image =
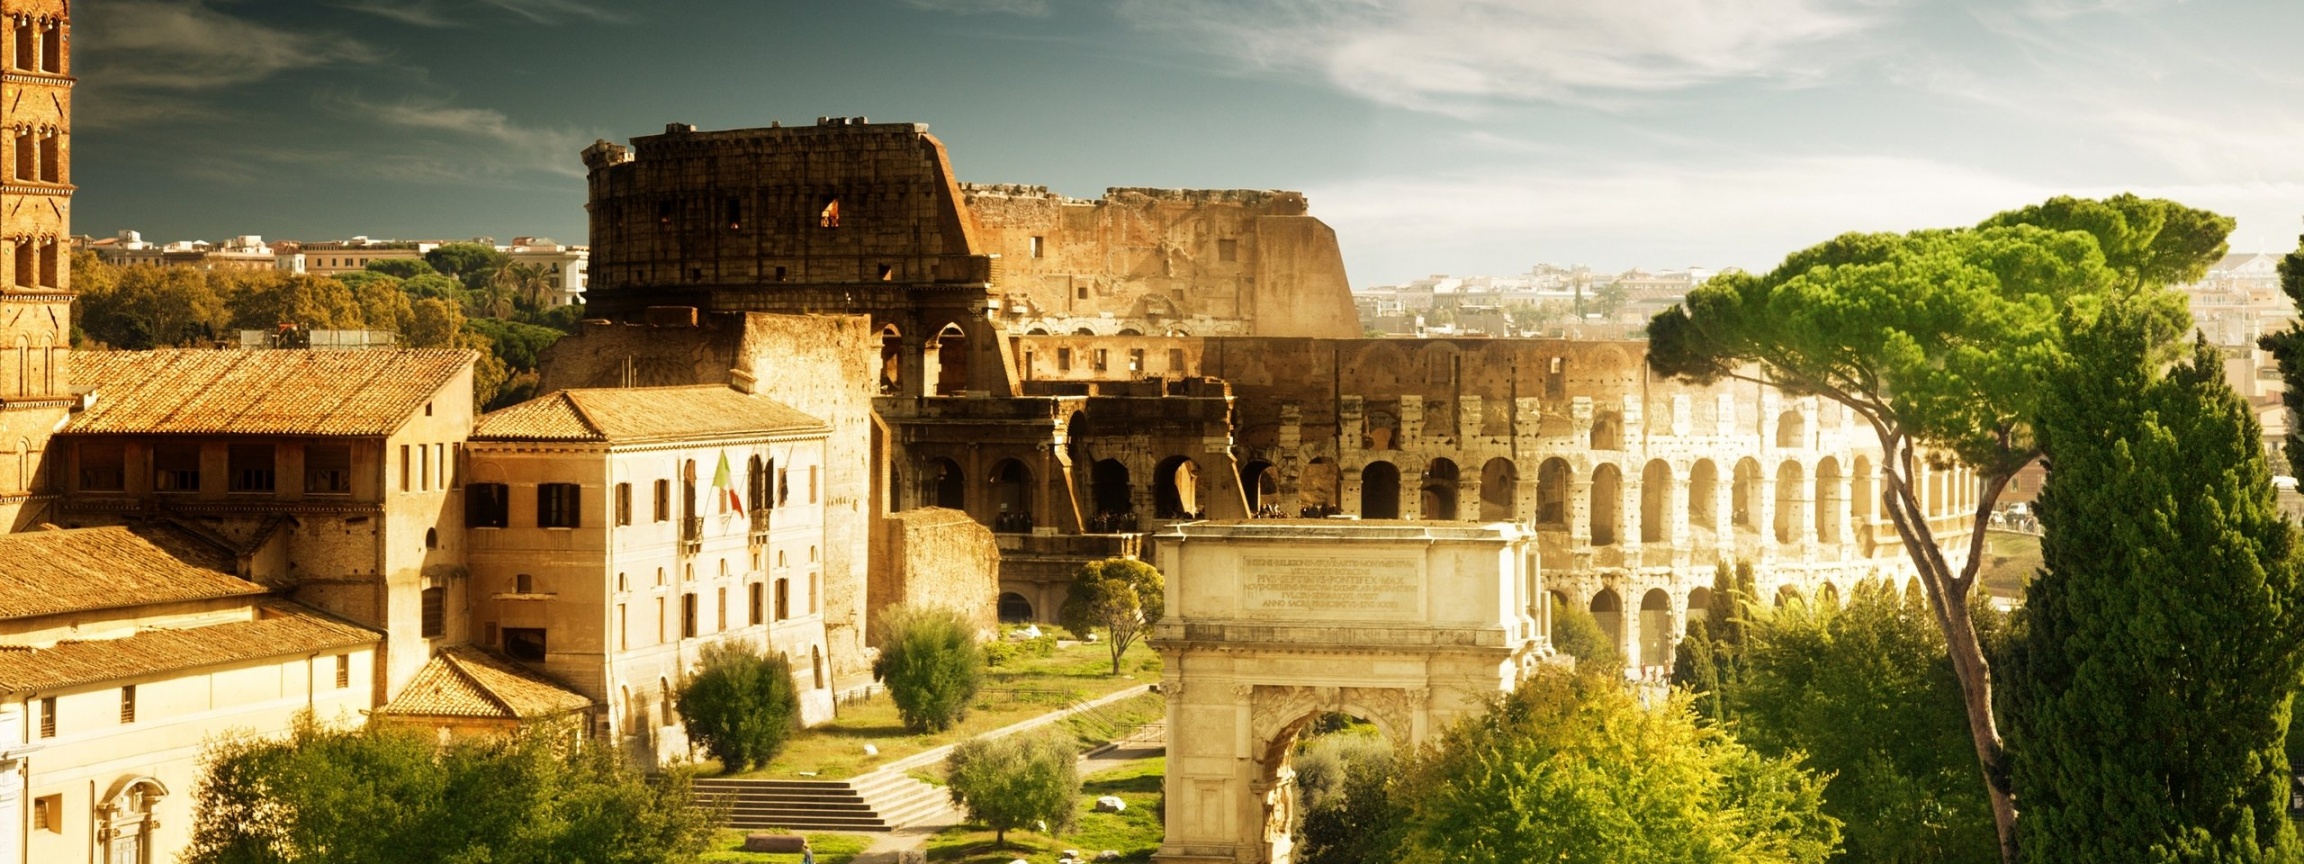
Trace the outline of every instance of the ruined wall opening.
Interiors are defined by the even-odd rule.
[[[1806,446],[1805,422],[1801,414],[1796,410],[1782,412],[1778,419],[1774,445],[1779,448],[1800,448]]]
[[[956,324],[947,324],[938,333],[935,339],[924,350],[923,374],[936,382],[935,395],[958,395],[968,387],[968,341],[965,332]]]
[[[1590,544],[1594,546],[1614,545],[1619,541],[1621,498],[1621,474],[1614,464],[1603,464],[1594,471],[1590,495]]]
[[[1815,540],[1825,543],[1841,542],[1842,534],[1837,516],[1841,503],[1842,486],[1837,460],[1828,456],[1819,462],[1816,469],[1814,504]]]
[[[1262,515],[1261,511],[1270,507],[1277,507],[1278,471],[1270,462],[1255,460],[1241,464],[1241,487],[1245,495],[1250,512]]]
[[[1691,590],[1688,595],[1686,617],[1690,627],[1698,621],[1710,621],[1714,599],[1710,588],[1698,587]]]
[[[1602,631],[1608,638],[1611,645],[1622,646],[1625,626],[1623,604],[1616,592],[1609,588],[1603,588],[1591,600],[1588,608]]]
[[[997,616],[1000,621],[1008,623],[1032,622],[1035,618],[1033,606],[1027,598],[1017,592],[1003,592],[997,598]]]
[[[990,473],[991,492],[995,510],[994,529],[1003,532],[1029,533],[1035,526],[1035,515],[1033,511],[1033,479],[1031,471],[1020,461],[1015,459],[1004,459],[994,465]]]
[[[1095,462],[1091,469],[1091,493],[1097,513],[1101,516],[1116,518],[1132,514],[1133,504],[1130,474],[1126,466],[1118,460],[1105,459]]]
[[[896,394],[902,383],[902,340],[901,331],[893,324],[888,324],[880,330],[881,354],[879,390],[884,394]]]
[[[1299,515],[1310,517],[1323,517],[1339,512],[1340,492],[1340,472],[1336,463],[1324,456],[1313,459],[1299,474],[1297,490],[1299,506]]]
[[[1643,596],[1640,612],[1640,665],[1652,667],[1670,665],[1673,636],[1670,624],[1671,604],[1669,595],[1663,589],[1652,589]]]
[[[1193,460],[1179,455],[1160,462],[1155,473],[1155,517],[1163,519],[1187,519],[1200,518],[1199,468]]]
[[[1740,460],[1736,465],[1732,479],[1731,495],[1732,525],[1745,530],[1757,530],[1756,520],[1760,509],[1760,495],[1761,491],[1760,469],[1756,460],[1748,457]]]
[[[1775,488],[1776,496],[1774,518],[1774,534],[1779,543],[1790,543],[1799,539],[1799,530],[1805,508],[1801,499],[1804,491],[1804,471],[1798,462],[1789,460],[1782,463],[1778,469]]]
[[[1517,521],[1517,488],[1518,480],[1516,467],[1511,460],[1499,457],[1489,460],[1482,469],[1480,492],[1481,503],[1479,516],[1482,522]]]
[[[1669,464],[1659,458],[1650,462],[1644,467],[1641,490],[1642,506],[1640,531],[1642,543],[1666,543],[1672,540],[1671,522],[1673,514],[1673,501],[1672,474]]]
[[[823,228],[838,228],[841,224],[841,203],[837,195],[827,198],[819,209],[819,225]]]
[[[1570,467],[1564,459],[1553,457],[1540,464],[1537,494],[1537,522],[1540,526],[1566,530],[1569,521]]]
[[[1388,462],[1378,461],[1368,464],[1363,470],[1360,509],[1360,516],[1365,519],[1398,519],[1400,514],[1400,475],[1397,467]]]
[[[1590,447],[1595,450],[1614,451],[1623,449],[1623,421],[1619,412],[1600,412],[1594,417],[1590,431]]]
[[[1710,459],[1699,460],[1691,467],[1688,488],[1688,515],[1690,523],[1704,528],[1716,530],[1719,526],[1717,520],[1717,499],[1718,485],[1717,468]]]
[[[967,509],[964,474],[957,462],[944,458],[930,459],[925,467],[924,476],[928,481],[926,491],[933,506],[963,511]]]
[[[1444,458],[1439,458],[1430,462],[1424,474],[1420,501],[1422,518],[1427,519],[1450,521],[1458,520],[1459,470],[1454,461]]]

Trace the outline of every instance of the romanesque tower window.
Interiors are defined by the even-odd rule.
[[[41,65],[42,71],[61,74],[62,70],[62,49],[61,22],[49,20],[43,28],[42,39]]]
[[[34,285],[35,279],[37,257],[32,240],[27,238],[19,240],[14,246],[14,284],[23,287],[30,287]]]
[[[32,181],[36,175],[37,150],[33,132],[27,128],[19,128],[13,139],[14,169],[13,178],[19,181]]]
[[[40,286],[52,288],[60,287],[59,262],[59,244],[54,240],[49,240],[41,244],[39,254]]]
[[[13,23],[14,48],[12,64],[14,68],[30,71],[34,69],[37,50],[33,21],[27,17],[19,17]]]
[[[841,211],[840,202],[836,196],[827,200],[820,211],[820,226],[826,228],[840,228]]]
[[[61,183],[60,135],[53,131],[40,137],[39,150],[39,176],[41,181],[49,183]]]

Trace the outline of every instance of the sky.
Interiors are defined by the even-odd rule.
[[[136,228],[149,240],[516,237],[585,242],[583,146],[655,133],[675,121],[709,129],[811,123],[824,114],[929,124],[964,181],[1038,184],[1081,198],[1118,186],[1298,189],[1338,235],[1354,287],[1391,284],[1435,273],[1509,275],[1539,264],[1767,269],[1792,252],[1842,233],[1960,225],[2058,194],[2162,196],[2236,217],[2235,251],[2290,251],[2304,227],[2304,51],[2304,2],[2192,0],[982,0],[83,0],[74,16],[76,231],[101,237]]]

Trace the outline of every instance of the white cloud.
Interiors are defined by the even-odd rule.
[[[620,23],[627,20],[625,16],[596,4],[575,0],[463,0],[444,3],[439,0],[360,0],[343,4],[342,8],[375,15],[409,25],[430,28],[450,28],[468,26],[470,22],[451,13],[490,8],[509,13],[530,23],[549,26],[580,21],[600,23]]]
[[[394,170],[405,173],[424,163],[443,162],[439,169],[453,173],[509,173],[529,170],[579,178],[584,172],[577,153],[598,136],[574,129],[524,125],[495,109],[457,106],[440,100],[403,100],[395,102],[369,102],[354,96],[324,97],[322,104],[340,115],[366,120],[413,133],[429,146],[418,154],[395,153],[375,158],[377,166],[398,165]]]
[[[1591,2],[1587,0],[1281,0],[1252,4],[1221,0],[1121,0],[1119,14],[1140,27],[1172,32],[1245,68],[1293,70],[1321,75],[1343,90],[1383,103],[1424,110],[1469,114],[1490,101],[1612,102],[1634,94],[1663,92],[1737,78],[1801,83],[1814,80],[1832,65],[1824,46],[1876,25],[1882,16],[1879,4],[1857,0],[1648,0],[1644,2]]]
[[[119,0],[85,5],[75,32],[83,55],[81,75],[106,87],[180,91],[203,91],[256,82],[285,72],[340,63],[363,64],[378,61],[380,53],[355,39],[295,33],[220,13],[197,2],[169,2],[165,0]]]
[[[964,15],[983,14],[1006,14],[1024,17],[1046,17],[1050,12],[1049,0],[901,0],[905,5],[920,10]]]

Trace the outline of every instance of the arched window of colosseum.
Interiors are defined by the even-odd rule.
[[[1607,411],[1596,414],[1592,422],[1590,434],[1590,446],[1592,450],[1614,451],[1623,449],[1622,418],[1618,412]]]
[[[1688,487],[1688,504],[1689,522],[1693,525],[1715,530],[1719,527],[1717,522],[1716,503],[1718,479],[1716,465],[1710,460],[1697,460],[1691,468]]]
[[[1756,518],[1760,510],[1761,479],[1760,468],[1756,460],[1746,457],[1738,462],[1733,473],[1731,495],[1731,525],[1750,530],[1757,530]]]
[[[1080,327],[1075,330],[1074,336],[1092,336],[1096,335],[1092,329],[1087,327]],[[1082,288],[1083,295],[1082,299],[1085,299],[1085,288]]]
[[[1805,510],[1803,498],[1805,490],[1804,471],[1797,461],[1788,460],[1780,464],[1776,480],[1775,535],[1778,542],[1789,543],[1799,539],[1799,529]]]
[[[1563,529],[1568,527],[1570,483],[1570,468],[1565,460],[1555,457],[1540,463],[1537,494],[1538,498],[1537,521],[1540,526]]]
[[[885,325],[880,331],[881,351],[880,389],[883,394],[895,394],[902,383],[901,372],[902,337],[899,329],[893,323]]]
[[[1855,458],[1851,478],[1851,501],[1852,521],[1858,526],[1867,526],[1872,521],[1874,508],[1878,493],[1875,489],[1873,473],[1868,457],[1859,455]]]
[[[997,600],[997,617],[1004,622],[1027,622],[1035,620],[1032,604],[1021,594],[1014,592],[1005,592],[1000,594]]]
[[[1548,359],[1544,381],[1544,398],[1551,400],[1561,400],[1566,398],[1566,358],[1556,356]]]
[[[1840,596],[1836,585],[1830,582],[1825,582],[1819,588],[1817,600],[1820,607],[1826,609],[1837,609],[1840,604]]]
[[[967,388],[969,373],[967,335],[957,324],[947,324],[939,331],[935,340],[924,349],[923,375],[936,382],[934,395],[958,395]]]
[[[1841,530],[1837,516],[1840,511],[1842,483],[1836,458],[1827,457],[1819,462],[1816,469],[1814,504],[1814,516],[1815,538],[1818,542],[1836,543],[1841,541]]]
[[[1609,588],[1604,588],[1591,599],[1588,607],[1600,629],[1608,638],[1610,645],[1621,646],[1624,629],[1623,603],[1615,591]]]
[[[1686,617],[1691,626],[1694,622],[1710,620],[1713,595],[1708,587],[1698,587],[1691,590],[1688,595]]]
[[[964,474],[957,462],[944,458],[935,458],[928,461],[924,467],[923,476],[926,480],[926,496],[932,506],[956,510],[966,511],[966,499]]]
[[[733,197],[724,200],[725,220],[730,231],[740,231],[742,227],[743,215],[742,203],[740,199]]]
[[[1297,491],[1300,516],[1323,517],[1340,512],[1340,472],[1336,463],[1324,457],[1314,459],[1303,468],[1298,477]]]
[[[1097,516],[1107,519],[1116,519],[1133,511],[1132,492],[1128,468],[1122,463],[1111,458],[1095,462],[1091,467],[1090,488]],[[1110,533],[1122,529],[1117,525],[1104,525],[1096,533]]]
[[[1453,461],[1445,458],[1432,460],[1426,469],[1421,493],[1422,517],[1426,519],[1452,521],[1458,518],[1458,485],[1460,481],[1459,469]]]
[[[840,201],[836,196],[827,199],[820,209],[820,227],[827,228],[838,228],[841,223],[841,208]]]
[[[1804,597],[1798,589],[1791,585],[1781,586],[1775,596],[1773,605],[1777,608],[1784,608],[1793,604],[1800,604],[1805,602]]]
[[[1640,630],[1641,638],[1640,665],[1652,667],[1671,665],[1670,657],[1673,640],[1670,624],[1670,597],[1663,589],[1652,589],[1643,596],[1640,613]]]
[[[994,529],[1003,532],[1027,533],[1034,527],[1032,474],[1020,460],[1006,459],[994,464],[990,474],[991,488],[995,514]]]
[[[1590,544],[1596,546],[1612,545],[1619,542],[1622,504],[1620,472],[1615,465],[1603,463],[1594,471],[1590,492]]]
[[[1388,462],[1376,461],[1368,464],[1363,470],[1360,509],[1360,516],[1365,519],[1398,519],[1400,514],[1400,475],[1397,467]]]
[[[1114,335],[1129,337],[1136,337],[1142,335],[1140,331],[1134,328],[1123,328]]]
[[[1670,465],[1663,460],[1652,460],[1644,467],[1641,487],[1642,509],[1640,528],[1641,543],[1667,543],[1672,541],[1671,524],[1673,513],[1673,480]]]
[[[1363,436],[1362,449],[1384,451],[1397,450],[1399,442],[1399,420],[1397,414],[1385,408],[1376,408],[1368,411],[1364,418],[1365,432]],[[1387,407],[1392,403],[1384,403]]]
[[[1775,439],[1775,446],[1779,448],[1799,448],[1805,446],[1806,437],[1804,419],[1797,410],[1783,412],[1779,417]]]
[[[1241,486],[1252,514],[1267,515],[1265,511],[1269,510],[1278,515],[1277,492],[1278,472],[1271,463],[1260,460],[1252,460],[1241,465]]]
[[[1181,456],[1173,456],[1163,461],[1156,467],[1154,488],[1155,498],[1155,517],[1162,519],[1192,519],[1203,518],[1200,497],[1200,471],[1194,460]]]
[[[1513,521],[1518,520],[1517,507],[1517,488],[1518,480],[1516,467],[1511,460],[1499,457],[1490,460],[1483,466],[1480,489],[1481,501],[1479,519],[1484,522]]]

